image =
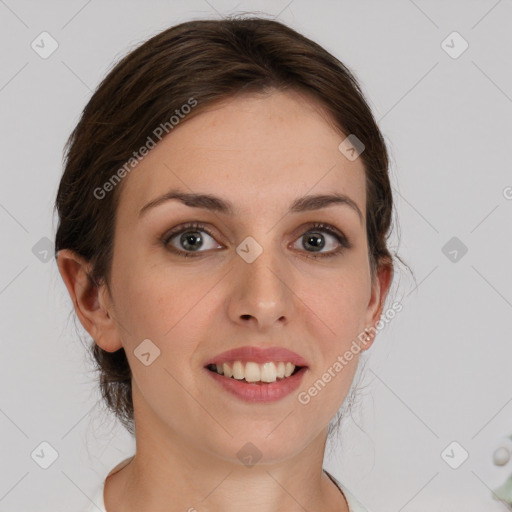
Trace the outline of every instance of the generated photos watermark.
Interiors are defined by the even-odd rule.
[[[325,388],[327,384],[341,372],[355,356],[361,352],[363,346],[368,343],[367,337],[370,336],[370,340],[377,332],[381,330],[395,317],[396,313],[401,311],[403,307],[400,302],[394,302],[389,310],[388,309],[377,323],[375,327],[371,327],[357,336],[358,341],[354,339],[349,349],[345,351],[343,355],[339,355],[336,359],[315,383],[306,390],[298,393],[297,398],[302,405],[306,405]]]
[[[148,136],[145,144],[141,146],[138,150],[133,152],[133,156],[129,158],[125,164],[121,167],[100,187],[95,188],[93,192],[94,197],[100,200],[106,197],[107,193],[112,191],[119,182],[129,173],[133,170],[136,166],[163,137],[171,132],[191,111],[198,103],[196,99],[191,97],[180,108],[175,110],[175,114],[170,117],[168,121],[162,123],[153,130],[152,135]]]

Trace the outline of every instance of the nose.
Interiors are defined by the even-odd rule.
[[[250,263],[238,256],[234,263],[234,267],[229,277],[231,284],[229,296],[228,314],[232,321],[241,325],[251,325],[258,330],[265,331],[276,325],[284,325],[289,321],[293,302],[293,288],[290,275],[285,269],[283,259],[279,257],[278,250],[274,250],[264,247],[263,251],[255,260]]]

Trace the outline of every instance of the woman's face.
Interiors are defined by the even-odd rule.
[[[261,462],[282,460],[297,454],[322,433],[342,403],[350,387],[358,362],[357,354],[338,371],[331,370],[363,330],[378,320],[379,303],[385,290],[371,287],[365,220],[365,176],[361,157],[351,162],[337,149],[342,139],[311,102],[292,92],[276,92],[267,96],[246,95],[217,105],[176,127],[126,176],[116,218],[111,287],[111,305],[103,298],[117,327],[98,342],[112,349],[124,346],[133,375],[133,392],[137,427],[220,457],[234,462],[240,449],[249,441],[261,452]],[[308,362],[297,389],[279,399],[267,402],[248,401],[227,391],[216,376],[204,366],[222,352],[246,346],[287,348]],[[150,208],[144,206],[170,191],[213,196],[232,208],[223,212],[213,200],[194,206],[173,198]],[[354,204],[307,202],[307,208],[289,209],[303,197],[335,194],[347,196]],[[332,378],[315,394],[304,395],[330,368]],[[314,228],[314,223],[323,223],[348,240],[349,248],[323,228]],[[185,228],[180,234],[180,227],[192,221],[205,227]]]

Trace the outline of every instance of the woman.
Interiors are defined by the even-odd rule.
[[[362,504],[322,468],[329,424],[348,394],[362,351],[371,347],[393,274],[393,260],[386,245],[393,207],[385,143],[356,81],[344,65],[318,45],[277,21],[250,18],[184,22],[151,38],[120,61],[97,88],[68,142],[65,166],[56,201],[59,219],[56,241],[56,260],[80,321],[93,339],[92,349],[100,371],[100,386],[107,404],[136,439],[136,454],[115,467],[101,487],[90,509],[111,512],[189,510],[296,510],[363,511]]]

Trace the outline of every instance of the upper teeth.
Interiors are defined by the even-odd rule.
[[[244,379],[248,382],[275,382],[277,378],[289,377],[295,371],[295,365],[289,362],[267,362],[263,364],[259,364],[254,362],[246,362],[245,367],[241,361],[234,361],[231,366],[227,363],[213,365],[216,369],[217,373],[240,380]]]

